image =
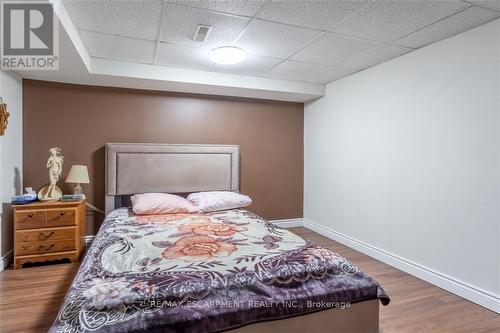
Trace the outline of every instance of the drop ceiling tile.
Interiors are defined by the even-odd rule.
[[[316,83],[328,83],[346,76],[357,71],[356,69],[331,66],[291,61],[285,61],[278,65],[263,75],[263,76],[267,77],[287,80],[311,82]]]
[[[215,64],[211,67],[213,71],[223,72],[235,74],[250,75],[259,75],[267,71],[274,66],[283,60],[275,58],[254,56],[250,55],[243,63],[232,65],[223,65]]]
[[[370,3],[369,1],[269,1],[257,16],[259,18],[306,27],[324,30],[329,30],[346,18]]]
[[[248,22],[249,18],[242,18],[220,14],[211,13],[201,9],[170,4],[165,4],[164,18],[164,22],[161,40],[191,46],[209,48],[213,48],[233,43]],[[202,43],[193,41],[192,39],[198,24],[211,25],[212,29],[206,40]]]
[[[481,6],[487,8],[498,11],[500,11],[500,1],[498,0],[468,0],[468,2],[476,4]]]
[[[384,44],[376,48],[359,54],[349,58],[344,61],[345,66],[354,68],[363,69],[386,61],[409,52],[414,49]]]
[[[377,1],[366,7],[356,14],[345,20],[338,26],[332,32],[363,38],[380,41],[390,42],[455,13],[460,10],[470,5],[460,1],[438,1],[420,0],[418,1]]]
[[[78,28],[88,30],[123,36],[154,40],[158,38],[158,34],[162,1],[158,0],[142,1],[93,1],[71,0],[65,0],[63,3],[72,21]]]
[[[156,63],[160,65],[193,69],[210,70],[212,64],[209,58],[209,49],[199,48],[188,46],[166,43],[160,43],[158,47],[158,57]]]
[[[319,31],[274,23],[255,19],[251,21],[246,30],[236,44],[245,50],[250,54],[271,57],[284,58],[321,34]]]
[[[319,74],[318,75],[319,83],[327,84],[334,81],[338,80],[355,73],[358,69],[347,68],[337,67],[333,67]]]
[[[470,29],[500,16],[500,12],[495,11],[476,6],[474,6],[433,24],[395,41],[395,44],[417,48],[440,40]]]
[[[224,0],[168,0],[168,2],[183,5],[201,8],[220,12],[251,17],[255,15],[260,8],[267,0],[230,0],[232,1]]]
[[[84,31],[80,31],[80,34],[87,49],[93,57],[105,58],[107,59],[124,61],[142,63],[152,63],[154,55],[155,46],[155,42],[146,40],[116,36]]]
[[[351,38],[328,33],[323,36],[294,55],[291,59],[307,62],[330,65],[340,65],[345,64],[346,60],[367,50],[375,48],[383,44],[382,43]]]

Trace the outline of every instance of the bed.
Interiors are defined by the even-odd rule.
[[[238,209],[200,214],[135,215],[128,206],[130,194],[149,192],[185,193],[214,190],[239,191],[239,146],[229,145],[106,144],[106,218],[87,253],[49,332],[240,332],[378,332],[379,301],[386,306],[390,300],[380,285],[347,260],[327,249],[317,246],[245,209]]]

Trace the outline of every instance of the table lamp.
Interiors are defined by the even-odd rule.
[[[77,184],[75,188],[74,189],[74,194],[76,195],[83,194],[83,192],[82,188],[80,184],[86,184],[90,183],[89,178],[87,167],[84,165],[72,165],[70,170],[65,181],[67,183],[75,183]]]

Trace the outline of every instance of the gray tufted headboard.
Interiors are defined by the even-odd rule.
[[[216,190],[239,191],[239,146],[235,145],[168,144],[132,143],[108,143],[105,147],[106,154],[105,205],[106,214],[123,205],[122,200],[124,196],[147,192],[182,193]]]

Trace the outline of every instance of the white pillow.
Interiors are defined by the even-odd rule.
[[[212,191],[208,192],[203,192],[193,193],[188,196],[187,199],[193,206],[195,206],[198,212],[208,212],[233,209],[245,207],[250,205],[252,201],[250,197],[238,193],[225,191]]]

